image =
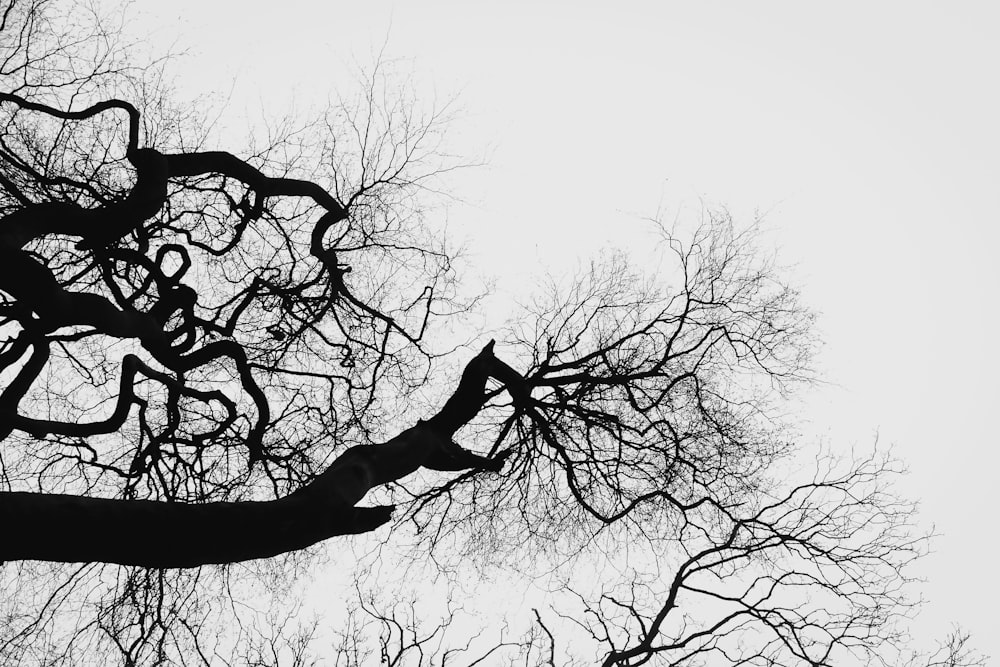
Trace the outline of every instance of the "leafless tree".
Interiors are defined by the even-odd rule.
[[[455,606],[427,629],[412,605],[380,607],[364,596],[330,649],[342,665],[377,660],[390,664],[724,664],[779,665],[891,661],[904,647],[903,621],[912,608],[904,567],[924,548],[909,505],[891,494],[894,461],[879,455],[843,462],[824,454],[800,481],[788,481],[798,450],[780,415],[789,391],[810,378],[812,316],[754,247],[754,236],[715,214],[685,239],[662,228],[663,265],[645,275],[611,253],[565,283],[554,280],[496,340],[455,348],[442,327],[476,304],[459,285],[453,253],[424,218],[418,197],[448,168],[433,160],[443,117],[386,92],[377,71],[359,95],[313,123],[280,125],[258,145],[233,153],[217,150],[196,113],[172,103],[155,66],[134,67],[107,19],[80,5],[8,1],[0,25],[0,475],[0,560],[6,561],[0,653],[9,664],[75,664],[97,656],[127,665],[220,663],[311,664],[319,630],[240,607],[240,587],[270,581],[277,590],[310,568],[323,547],[374,532],[387,546],[402,541],[444,570],[470,563],[532,578],[543,570],[561,573],[549,608],[532,610],[523,635],[499,631],[491,647],[451,635]],[[972,664],[959,636],[931,664]],[[585,564],[608,563],[606,578],[581,573]],[[465,367],[449,377],[447,362],[458,355]],[[228,605],[229,627],[214,622]]]

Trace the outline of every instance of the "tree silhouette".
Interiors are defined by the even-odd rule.
[[[484,548],[523,561],[600,556],[618,563],[617,576],[584,582],[567,574],[561,593],[572,610],[535,610],[531,632],[462,659],[601,664],[831,664],[895,654],[904,638],[896,624],[911,608],[902,568],[921,552],[924,538],[912,532],[912,508],[887,488],[896,464],[878,454],[844,465],[827,455],[800,482],[786,480],[796,449],[778,415],[788,391],[809,377],[812,316],[755,250],[752,232],[737,232],[725,216],[714,216],[684,241],[663,230],[664,266],[647,278],[612,253],[564,285],[554,281],[506,332],[443,356],[434,337],[442,322],[475,304],[462,295],[451,252],[424,224],[414,197],[428,176],[440,116],[417,114],[405,99],[385,104],[375,79],[354,105],[342,105],[308,129],[282,127],[261,147],[224,153],[209,145],[195,117],[171,104],[150,69],[133,69],[98,21],[89,33],[59,22],[49,2],[9,3],[3,17],[0,110],[0,431],[3,435],[0,558],[25,606],[9,611],[0,652],[23,664],[79,660],[82,654],[116,655],[125,664],[212,663],[223,649],[206,647],[207,607],[196,599],[211,566],[294,553],[333,537],[381,531],[387,543],[404,532],[421,549],[455,563]],[[421,632],[368,600],[358,611],[384,628],[380,657],[394,664],[442,662],[457,649],[423,650],[441,634]],[[89,621],[66,626],[54,613],[79,587],[98,592]],[[272,639],[229,647],[262,664],[280,660]],[[339,656],[359,663],[358,635],[343,634]],[[54,584],[40,599],[25,592],[39,579]],[[309,633],[290,642],[303,665]],[[954,664],[964,660],[960,635],[948,646]],[[448,376],[446,361],[458,355],[465,367]]]

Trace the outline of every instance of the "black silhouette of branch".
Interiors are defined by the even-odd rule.
[[[324,628],[240,605],[239,581],[284,581],[303,571],[325,539],[389,529],[376,553],[404,543],[448,577],[470,565],[545,584],[554,609],[525,611],[497,634],[463,635],[456,603],[430,623],[415,603],[383,604],[359,589],[360,605],[335,638],[336,664],[384,664],[825,665],[843,662],[966,665],[981,661],[958,631],[934,655],[906,655],[903,623],[914,608],[905,567],[924,550],[925,537],[913,528],[912,507],[887,486],[899,467],[879,454],[838,466],[823,456],[812,479],[790,476],[799,447],[781,415],[787,393],[811,378],[813,316],[755,246],[754,230],[739,231],[724,213],[711,214],[690,236],[659,227],[662,264],[640,273],[620,254],[608,253],[567,282],[553,279],[496,341],[478,332],[459,345],[440,324],[476,305],[459,287],[454,252],[424,218],[421,199],[451,167],[435,161],[444,111],[421,113],[410,98],[388,95],[378,67],[359,93],[312,123],[283,122],[238,151],[223,151],[191,105],[172,104],[150,70],[133,66],[106,19],[84,4],[84,21],[64,17],[56,0],[0,4],[0,465],[1,659],[9,664],[311,664]],[[437,368],[450,347],[465,364],[452,378]]]

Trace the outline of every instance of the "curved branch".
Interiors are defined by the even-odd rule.
[[[118,99],[104,100],[80,111],[65,111],[41,103],[30,101],[13,93],[0,92],[0,102],[11,102],[25,109],[39,112],[65,120],[84,120],[109,110],[116,109],[123,110],[128,114],[129,120],[128,155],[132,154],[138,147],[139,122],[140,118],[137,108],[128,102]]]
[[[192,176],[213,173],[236,179],[250,187],[262,197],[279,196],[279,195],[309,197],[335,217],[334,222],[347,218],[346,208],[324,189],[316,183],[299,179],[270,177],[230,153],[222,151],[205,152],[167,155],[170,177]]]

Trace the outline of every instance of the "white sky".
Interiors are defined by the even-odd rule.
[[[458,92],[464,116],[456,125],[455,147],[474,160],[488,151],[489,166],[456,176],[452,192],[475,205],[452,207],[449,225],[468,240],[478,265],[520,290],[519,275],[568,266],[607,243],[641,244],[645,230],[638,218],[656,213],[698,215],[701,206],[727,206],[739,220],[761,211],[783,261],[793,264],[806,303],[822,312],[822,368],[833,386],[812,393],[806,410],[819,432],[843,448],[870,445],[875,432],[911,465],[908,492],[922,499],[923,518],[943,535],[923,569],[929,606],[922,626],[940,636],[956,621],[974,632],[979,648],[997,654],[995,603],[1000,594],[995,562],[997,438],[995,430],[1000,366],[994,342],[1000,264],[993,259],[1000,239],[1000,85],[1000,5],[989,2],[769,2],[570,2],[326,2],[318,0],[174,0],[169,3],[140,3],[161,38],[187,46],[192,57],[175,63],[183,86],[206,91],[233,91],[226,123],[239,125],[242,109],[263,106],[277,113],[294,100],[308,105],[347,84],[351,59],[368,66],[386,42],[386,56],[408,59],[418,76],[417,88],[447,98]]]

